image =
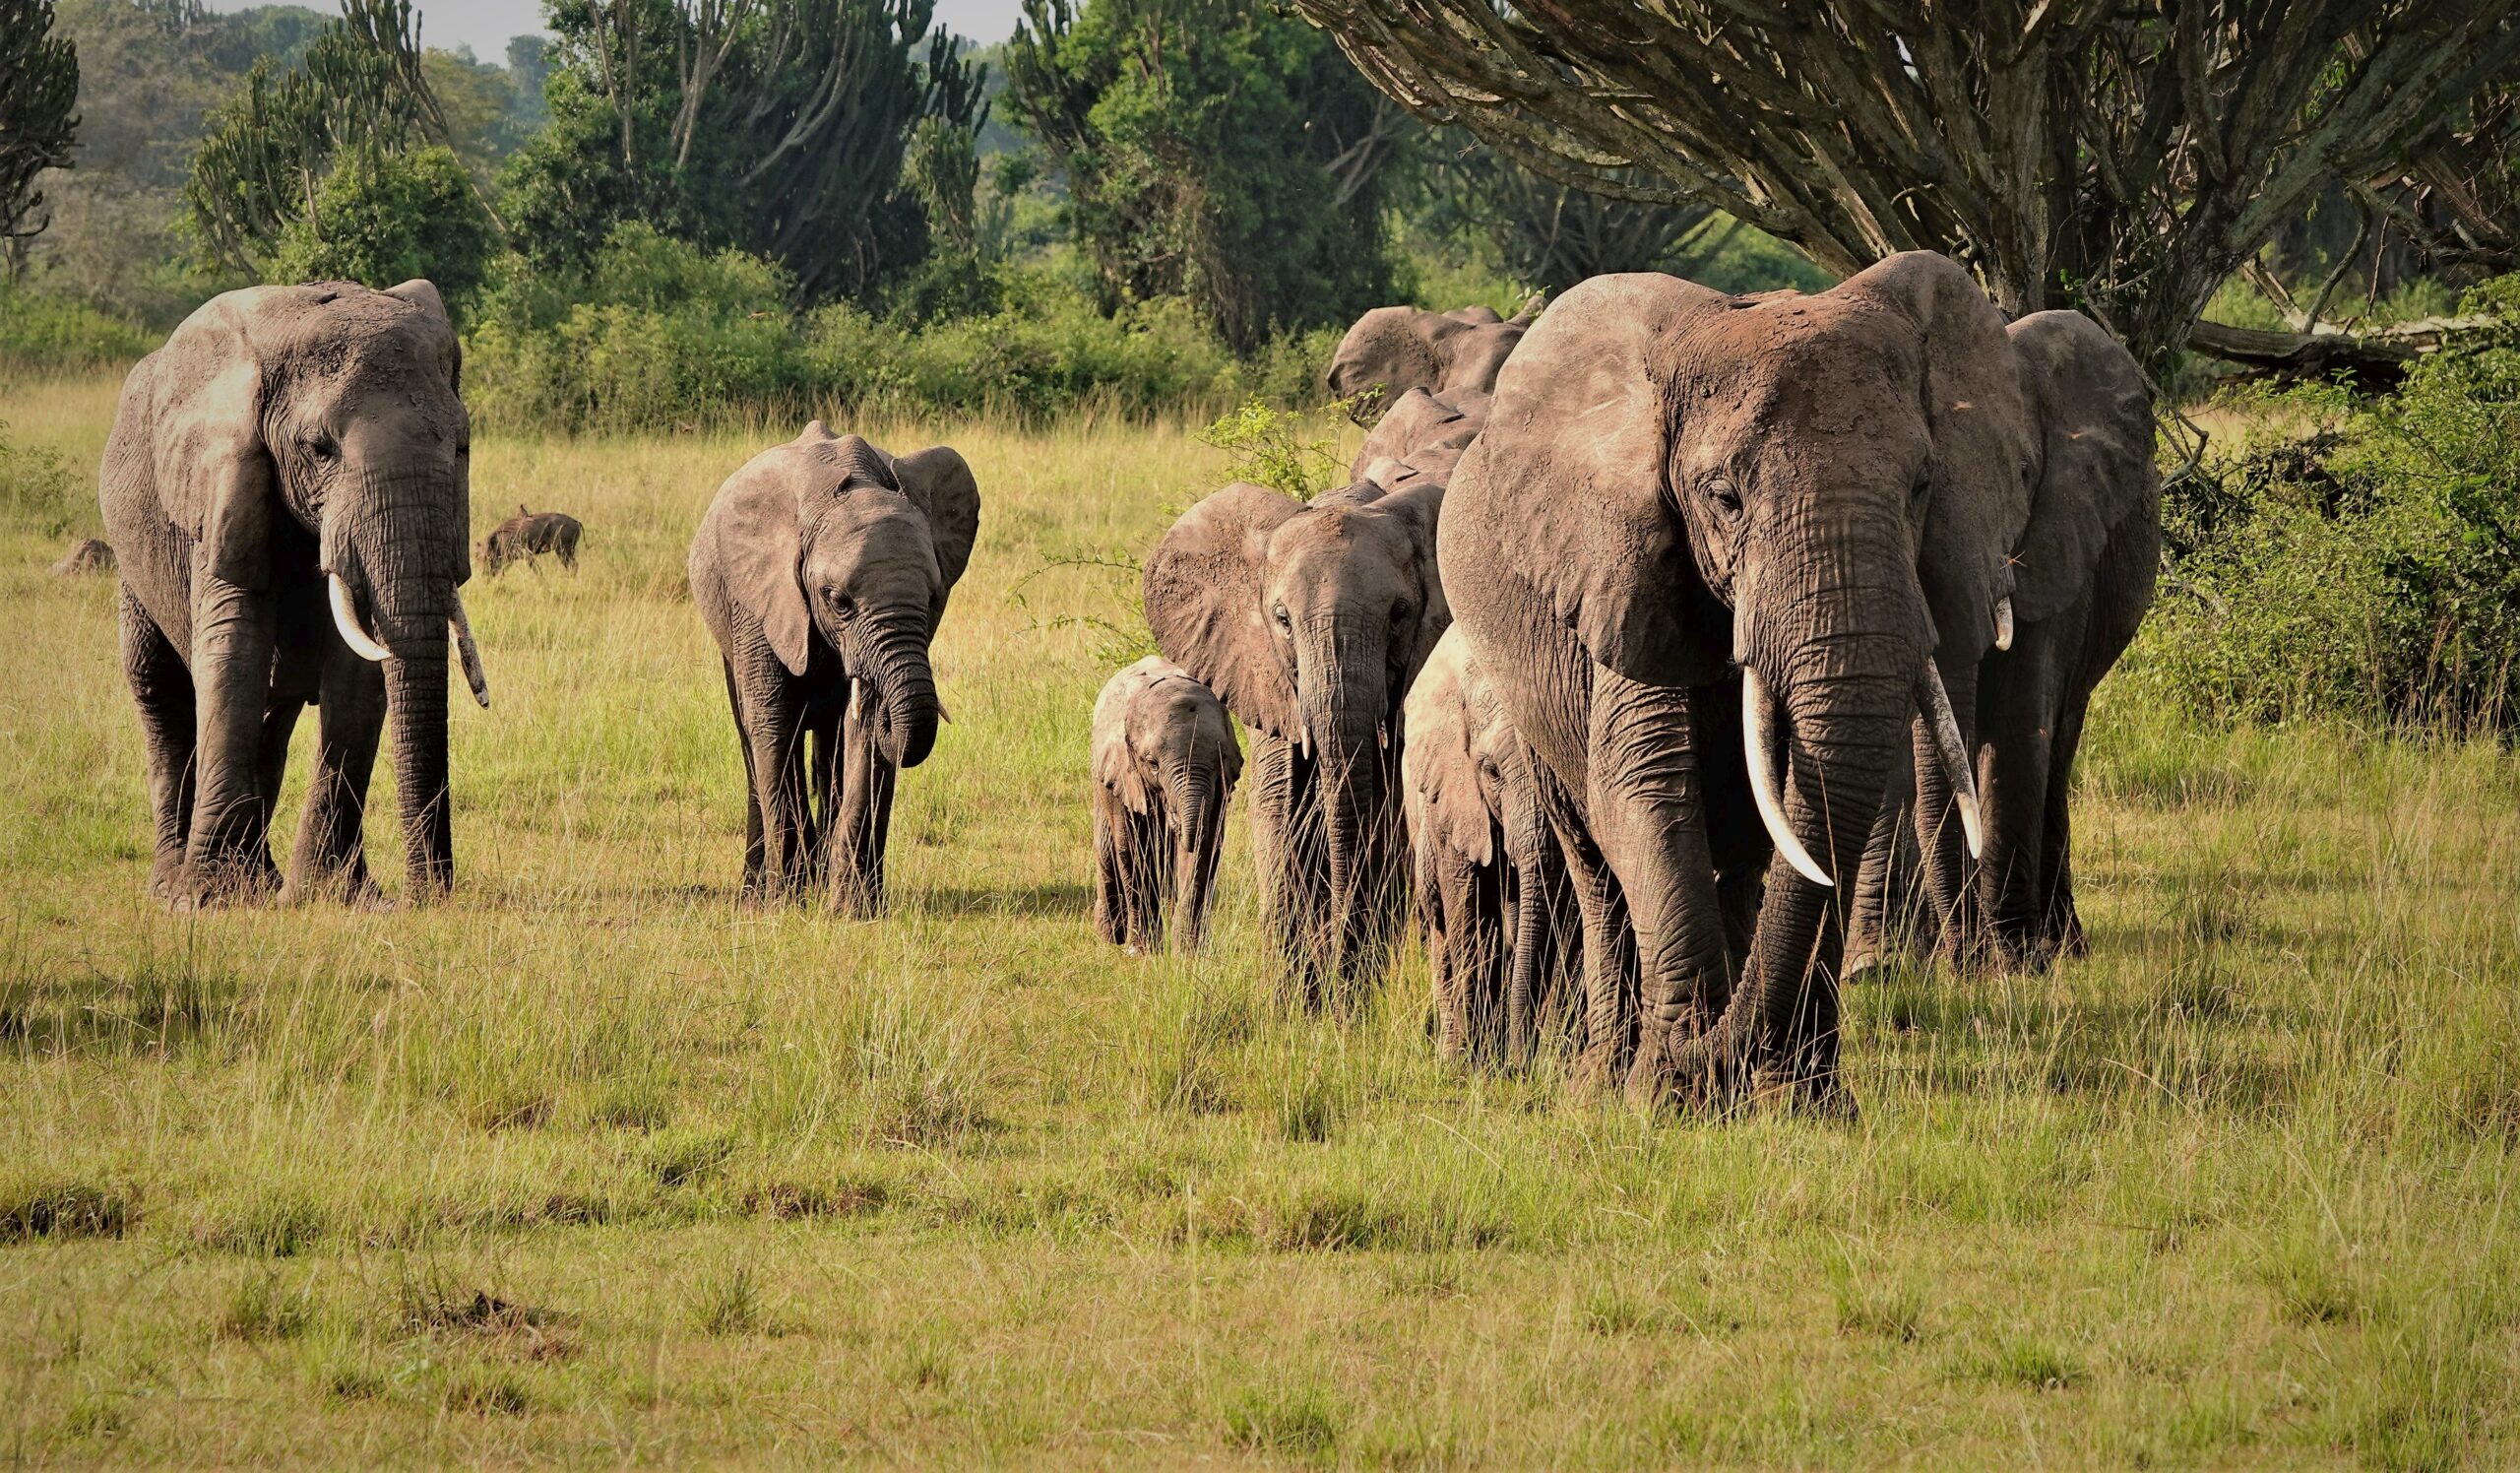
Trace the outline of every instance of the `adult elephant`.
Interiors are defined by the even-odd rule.
[[[1508,320],[1483,306],[1441,312],[1393,305],[1367,311],[1350,329],[1335,352],[1325,380],[1333,397],[1357,400],[1356,417],[1368,423],[1414,389],[1422,389],[1448,401],[1463,394],[1492,392],[1500,366],[1515,352],[1536,315],[1532,308]]]
[[[1969,792],[1964,743],[1946,692],[1986,650],[2028,511],[2032,425],[2002,317],[1958,265],[1931,253],[1907,253],[1816,295],[1738,298],[1659,274],[1595,278],[1561,296],[1502,371],[1488,423],[1462,463],[1439,543],[1443,580],[1468,640],[1514,722],[1564,795],[1599,870],[1585,876],[1588,1010],[1598,1025],[1618,973],[1594,946],[1596,905],[1623,906],[1638,956],[1638,1022],[1625,1083],[1636,1101],[1782,1088],[1808,1105],[1843,1103],[1838,1067],[1839,875],[1854,876],[1894,767],[1905,760],[1912,712],[1924,709],[1957,792]],[[1745,805],[1778,850],[1750,929],[1726,922],[1751,905]],[[1586,1074],[1611,1074],[1618,1035],[1588,1027]],[[1746,794],[1717,776],[1727,729],[1741,751]]]
[[[1375,974],[1406,885],[1396,776],[1403,740],[1402,697],[1451,618],[1433,553],[1445,487],[1431,482],[1395,492],[1359,483],[1304,503],[1263,486],[1237,481],[1208,496],[1177,519],[1146,565],[1142,597],[1159,649],[1214,691],[1254,736],[1246,782],[1252,793],[1254,847],[1271,921],[1291,982],[1309,1004],[1323,1001],[1334,982],[1357,983]]]
[[[458,342],[434,286],[416,280],[381,292],[343,282],[224,292],[200,308],[127,376],[100,470],[100,506],[120,571],[120,652],[144,730],[155,829],[152,893],[194,904],[262,893],[280,879],[267,840],[293,731],[304,705],[319,704],[317,765],[288,873],[287,892],[372,901],[378,893],[364,863],[362,821],[368,778],[389,717],[410,898],[445,893],[454,881],[446,703],[451,630],[476,699],[489,700],[457,588],[468,579],[470,427],[459,390]]]
[[[1351,466],[1352,480],[1396,490],[1424,481],[1448,481],[1461,457],[1485,421],[1492,396],[1465,390],[1445,400],[1420,389],[1411,389],[1386,411],[1365,438]]]
[[[1456,627],[1445,632],[1404,699],[1408,739],[1402,762],[1405,809],[1414,859],[1415,899],[1432,973],[1439,1053],[1518,1063],[1528,1058],[1565,959],[1573,957],[1577,921],[1559,847],[1532,776],[1530,755]]]
[[[688,559],[693,598],[718,644],[747,777],[746,895],[772,899],[827,883],[829,904],[850,915],[869,916],[881,909],[890,813],[899,769],[917,766],[931,750],[942,714],[929,660],[929,644],[976,541],[980,503],[974,476],[958,452],[940,445],[895,459],[856,435],[837,435],[816,419],[793,441],[763,451],[726,480],[704,515]]]

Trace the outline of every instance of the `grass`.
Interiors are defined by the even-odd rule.
[[[1536,1079],[1461,1075],[1430,1057],[1420,957],[1344,1021],[1290,1016],[1270,998],[1239,844],[1207,956],[1126,959],[1090,936],[1084,737],[1106,623],[1135,617],[1117,585],[1087,567],[1017,581],[1052,559],[1142,548],[1223,464],[1180,428],[1084,424],[1038,436],[980,424],[877,429],[883,443],[955,442],[982,479],[982,542],[936,651],[953,727],[901,790],[891,916],[873,925],[738,907],[740,772],[708,641],[682,591],[687,533],[716,482],[770,435],[481,442],[475,499],[484,526],[519,498],[586,519],[582,568],[477,580],[468,594],[498,703],[455,714],[460,891],[450,905],[395,916],[316,908],[173,916],[148,904],[139,741],[115,662],[110,582],[49,579],[63,532],[0,523],[0,1444],[25,1461],[812,1461],[1443,1464],[2321,1464],[2422,1469],[2519,1462],[2520,762],[2487,746],[2366,740],[2331,731],[2199,733],[2104,691],[2076,823],[2093,956],[2046,975],[1967,979],[1914,967],[1851,993],[1848,1058],[1859,1119],[1652,1124]],[[10,435],[93,466],[115,386],[72,378],[11,388]]]

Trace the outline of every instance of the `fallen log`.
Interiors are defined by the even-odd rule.
[[[2238,364],[2242,371],[2227,377],[2234,379],[2273,378],[2279,381],[2325,380],[2341,374],[2361,388],[2375,390],[2393,387],[2403,379],[2407,365],[2461,334],[2493,325],[2497,319],[2482,316],[2425,319],[2355,334],[2324,327],[2306,333],[2239,328],[2207,320],[2198,322],[2187,344],[2194,352]]]

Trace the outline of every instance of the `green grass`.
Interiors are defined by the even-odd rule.
[[[901,790],[891,917],[870,925],[736,905],[741,774],[709,642],[682,590],[688,529],[719,479],[771,435],[482,442],[474,501],[484,527],[521,498],[586,519],[581,571],[515,572],[468,591],[497,705],[456,713],[457,899],[410,915],[295,908],[176,917],[149,904],[139,738],[115,661],[110,582],[47,578],[62,532],[0,527],[0,1445],[25,1461],[813,1461],[1442,1464],[2336,1464],[2427,1469],[2519,1461],[2520,764],[2490,747],[2358,740],[2331,731],[2198,733],[2105,692],[2076,821],[2093,956],[2048,975],[1967,979],[1912,968],[1852,992],[1847,1058],[1859,1118],[1650,1123],[1538,1078],[1464,1076],[1431,1058],[1420,957],[1344,1021],[1289,1016],[1269,996],[1239,840],[1206,957],[1127,959],[1090,937],[1084,742],[1102,635],[1061,616],[1133,617],[1115,584],[1085,568],[1015,582],[1052,558],[1143,546],[1223,464],[1180,428],[1081,424],[1054,434],[879,426],[885,444],[957,443],[983,483],[982,541],[936,652],[953,727]],[[114,385],[78,378],[10,389],[11,436],[94,465]]]

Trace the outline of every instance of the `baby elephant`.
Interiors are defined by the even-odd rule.
[[[478,549],[478,559],[487,574],[495,576],[510,562],[530,559],[545,552],[555,553],[564,568],[574,569],[577,548],[583,527],[577,519],[557,512],[531,513],[522,502],[517,515],[501,523],[483,541]]]
[[[1097,861],[1096,921],[1102,937],[1139,955],[1160,940],[1169,908],[1172,944],[1181,951],[1195,950],[1201,940],[1231,795],[1242,768],[1238,743],[1226,712],[1210,688],[1167,660],[1150,656],[1114,675],[1098,698],[1093,719],[1094,827]]]

